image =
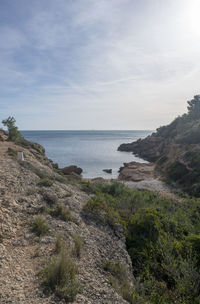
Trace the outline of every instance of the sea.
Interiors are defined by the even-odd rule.
[[[144,138],[153,132],[148,130],[108,131],[99,131],[91,130],[87,131],[67,130],[38,131],[33,131],[21,131],[22,135],[28,140],[41,144],[45,149],[47,157],[49,158],[61,168],[71,165],[76,165],[83,169],[82,177],[89,178],[95,178],[99,177],[108,178],[117,178],[119,169],[126,162],[136,161],[141,163],[145,161],[135,156],[130,152],[121,152],[116,150],[120,144],[133,142],[140,138]],[[103,171],[103,169],[112,169],[112,174],[109,174]]]

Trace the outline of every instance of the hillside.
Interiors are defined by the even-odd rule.
[[[13,141],[9,141],[10,129],[7,135],[4,131],[0,131],[0,219],[1,223],[0,240],[0,300],[1,304],[12,303],[49,304],[60,303],[111,304],[115,303],[146,304],[200,304],[200,275],[199,271],[200,259],[199,249],[200,219],[199,199],[180,198],[176,196],[169,197],[164,194],[145,190],[130,189],[118,181],[92,181],[77,179],[64,175],[45,155],[44,148],[35,143],[29,142],[22,138],[16,127],[12,123],[11,130],[14,126]],[[17,153],[23,151],[23,157]]]
[[[178,117],[171,123],[169,125],[158,128],[155,133],[142,140],[140,139],[135,142],[121,145],[118,149],[120,151],[130,151],[148,161],[156,163],[158,169],[162,174],[166,178],[177,186],[180,187],[189,194],[198,196],[200,193],[200,95],[196,95],[192,100],[188,102],[188,113]]]
[[[32,144],[26,148],[7,141],[1,141],[0,146],[0,220],[1,224],[0,239],[0,303],[41,303],[66,303],[62,299],[76,303],[127,303],[122,297],[110,284],[110,274],[102,267],[106,263],[118,263],[123,266],[125,276],[131,285],[132,279],[132,273],[131,262],[125,246],[125,238],[118,225],[111,227],[105,223],[96,221],[93,215],[83,214],[83,206],[91,199],[91,195],[82,191],[80,183],[69,180],[55,171],[45,155],[42,147],[36,144]],[[23,151],[25,160],[20,162],[16,156],[18,151]],[[61,276],[68,274],[69,278]],[[2,140],[8,139],[5,136]]]

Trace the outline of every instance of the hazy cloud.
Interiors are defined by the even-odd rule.
[[[200,63],[199,17],[200,5],[197,0],[186,1],[128,0],[73,0],[35,0],[31,5],[24,0],[18,0],[17,4],[10,0],[1,0],[0,5],[0,37],[1,41],[0,50],[0,107],[1,119],[11,114],[16,116],[19,126],[25,129],[35,128],[40,129],[136,129],[147,128],[152,129],[169,121],[178,114],[182,113],[186,108],[186,101],[199,91]]]

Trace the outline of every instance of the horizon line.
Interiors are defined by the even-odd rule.
[[[154,131],[156,130],[148,129],[28,129],[30,130],[26,129],[27,130],[23,129],[18,130],[21,132],[26,131],[91,131],[89,132],[96,131]]]

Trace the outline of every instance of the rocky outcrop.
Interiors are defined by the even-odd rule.
[[[81,191],[78,183],[71,183],[64,177],[56,173],[46,158],[39,158],[38,153],[34,150],[16,145],[10,142],[0,142],[0,221],[1,225],[0,236],[0,303],[41,304],[48,304],[65,303],[53,294],[45,294],[41,284],[41,279],[38,275],[55,255],[55,237],[61,234],[63,242],[67,244],[67,249],[72,251],[74,244],[74,235],[78,235],[82,241],[82,250],[79,258],[75,258],[78,270],[77,278],[80,288],[75,300],[74,304],[113,304],[123,304],[127,303],[111,286],[109,280],[109,273],[103,269],[103,265],[106,261],[119,262],[125,266],[130,283],[132,276],[131,261],[126,249],[125,240],[121,231],[121,227],[117,227],[114,231],[110,226],[103,223],[97,223],[94,218],[87,218],[82,215],[83,206],[90,200],[91,196]],[[49,234],[39,237],[32,231],[31,224],[35,216],[42,214],[49,227]],[[48,212],[49,208],[54,208],[58,203],[68,209],[72,217],[65,221]],[[8,147],[14,151],[23,151],[26,161],[20,162],[15,157],[15,153],[8,155]],[[51,183],[45,183],[50,179]]]
[[[118,151],[122,151],[133,152],[133,154],[151,162],[155,161],[163,154],[165,150],[168,146],[167,142],[163,143],[163,138],[158,136],[154,133],[150,135],[144,139],[140,139],[135,142],[125,144],[121,144],[118,148]]]
[[[151,164],[143,163],[132,162],[130,163],[124,163],[124,166],[120,168],[119,172],[119,176],[118,178],[119,180],[128,181],[132,181],[137,182],[145,180],[154,178],[155,176],[155,164],[149,163]]]
[[[164,176],[175,185],[182,188],[185,191],[193,195],[198,196],[200,195],[200,123],[200,95],[196,95],[192,101],[188,102],[188,113],[178,117],[169,125],[158,128],[156,132],[144,139],[140,139],[135,142],[120,145],[118,149],[120,151],[130,151],[134,154],[148,161],[156,163],[156,169],[160,171],[163,176]]]
[[[74,173],[80,175],[82,172],[83,171],[82,168],[78,167],[74,165],[70,165],[72,166],[65,167],[61,169],[60,169],[63,174],[65,175],[69,175]]]

